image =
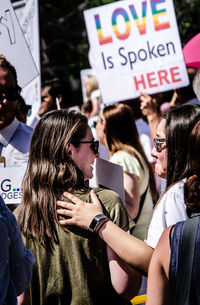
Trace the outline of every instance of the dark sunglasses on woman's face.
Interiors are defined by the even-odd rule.
[[[166,139],[164,138],[154,138],[154,144],[157,151],[157,152],[161,152],[165,147],[166,149],[166,145],[163,146],[162,144],[166,142]]]
[[[99,141],[97,140],[93,140],[91,141],[80,141],[77,143],[91,143],[90,147],[94,154],[97,154],[98,152],[99,145]]]
[[[15,88],[7,88],[9,89],[0,90],[0,101],[1,103],[4,99],[8,99],[7,100],[12,102],[13,101],[17,100],[20,94],[21,90],[22,89],[18,86]]]

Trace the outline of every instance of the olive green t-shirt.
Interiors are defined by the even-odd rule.
[[[59,245],[54,244],[54,249],[52,252],[44,248],[37,240],[27,239],[24,238],[25,246],[32,251],[35,257],[36,261],[33,272],[32,281],[30,286],[31,292],[31,300],[33,305],[99,305],[114,304],[116,305],[127,304],[115,291],[111,283],[105,242],[99,236],[88,231],[74,226],[64,229],[58,225],[57,230],[59,241]],[[96,192],[103,206],[104,212],[109,217],[119,226],[124,230],[127,231],[133,227],[134,223],[128,215],[120,198],[117,194],[109,190],[103,189],[97,189]],[[81,199],[88,202],[90,201],[89,192],[85,194],[77,191],[76,195]]]

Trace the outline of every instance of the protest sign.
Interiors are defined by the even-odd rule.
[[[168,90],[185,86],[189,84],[188,76],[184,61],[176,19],[172,0],[129,0],[125,1],[119,1],[109,4],[84,11],[84,15],[90,47],[93,65],[99,84],[104,104],[133,98],[139,96],[139,90],[144,90],[150,94]]]
[[[35,78],[38,74],[38,71],[25,39],[20,26],[17,18],[11,3],[9,0],[1,0],[0,13],[0,54],[5,55],[7,59],[11,62],[11,64],[15,66],[17,73],[18,83],[22,88]]]
[[[6,204],[18,204],[21,202],[22,194],[22,186],[21,186],[24,175],[25,174],[26,166],[22,166],[20,167],[9,167],[5,168],[1,167],[0,172],[0,194],[1,196],[4,200]]]
[[[36,65],[39,72],[38,76],[28,84],[24,87],[21,93],[23,97],[27,104],[32,106],[31,115],[27,119],[27,125],[31,125],[38,114],[39,109],[41,104],[41,90],[40,67],[40,58],[39,25],[39,21],[38,0],[28,0],[26,1],[18,1],[13,3],[14,8],[25,38]]]
[[[102,186],[111,190],[115,191],[121,198],[124,203],[125,201],[124,185],[123,174],[123,167],[119,165],[113,163],[100,158],[96,158],[95,160],[95,164],[93,174],[93,178],[89,180],[91,181],[89,183],[90,187],[95,188],[101,186]]]

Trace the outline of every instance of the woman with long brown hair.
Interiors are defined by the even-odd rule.
[[[106,146],[109,152],[111,162],[115,163],[122,166],[124,171],[125,206],[127,210],[136,223],[133,231],[133,235],[143,240],[146,239],[149,224],[151,219],[153,208],[153,203],[157,198],[157,194],[153,171],[142,148],[136,126],[132,110],[128,105],[122,104],[113,104],[115,105],[110,105],[104,108],[97,122],[97,134],[100,142]]]
[[[165,229],[159,241],[152,257],[149,269],[148,291],[147,302],[148,305],[180,304],[189,304],[196,305],[200,304],[200,295],[199,288],[200,274],[199,270],[200,254],[200,221],[199,223],[200,215],[200,162],[199,158],[200,144],[200,121],[198,121],[191,132],[188,143],[188,158],[186,168],[182,175],[182,177],[185,181],[183,189],[184,193],[184,201],[188,217],[193,219],[181,221]],[[185,236],[184,232],[185,226],[193,227]],[[183,244],[184,240],[186,249],[182,252],[184,248]],[[198,223],[196,228],[194,222]]]
[[[90,201],[90,191],[85,180],[92,178],[95,158],[99,156],[98,149],[98,141],[94,140],[91,130],[87,123],[87,118],[80,113],[71,111],[61,110],[49,112],[42,117],[35,128],[31,141],[28,166],[24,180],[22,201],[15,213],[27,248],[32,250],[36,260],[30,290],[31,305],[63,305],[73,305],[82,304],[87,305],[114,304],[127,304],[124,299],[129,300],[137,293],[140,283],[140,276],[131,268],[120,261],[115,254],[97,235],[74,226],[63,228],[59,225],[56,209],[56,201],[62,198],[63,191],[69,191],[86,201]],[[118,195],[109,190],[97,189],[95,191],[101,203],[106,216],[101,219],[105,222],[109,218],[126,231],[130,229],[133,224],[124,207]],[[98,216],[90,231],[96,231],[99,220]],[[27,292],[20,299],[26,298]]]

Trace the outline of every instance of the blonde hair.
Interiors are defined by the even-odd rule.
[[[85,83],[86,93],[87,98],[90,99],[91,93],[95,90],[99,89],[98,81],[97,80],[96,76],[89,76],[86,81]]]

